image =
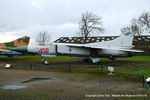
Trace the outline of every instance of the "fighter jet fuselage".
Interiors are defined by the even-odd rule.
[[[40,54],[42,56],[71,56],[84,57],[89,58],[93,61],[91,62],[96,62],[99,60],[95,58],[102,57],[104,57],[109,58],[113,60],[117,58],[132,57],[134,52],[144,52],[139,50],[135,50],[131,49],[135,46],[132,45],[133,39],[133,35],[130,33],[127,34],[123,34],[119,37],[113,40],[100,42],[85,44],[75,44],[59,43],[55,43],[48,45],[44,46],[32,45],[29,44],[29,46],[23,47],[18,47],[11,50],[19,52],[25,52],[29,53]]]
[[[103,50],[99,49],[86,48],[82,47],[72,47],[64,45],[54,44],[52,44],[48,46],[39,46],[31,47],[31,46],[26,49],[27,52],[32,53],[44,55],[49,55],[64,56],[70,56],[85,57],[99,57],[116,58],[121,57],[119,58],[126,57],[132,56],[132,53],[128,52],[121,51],[108,49]]]

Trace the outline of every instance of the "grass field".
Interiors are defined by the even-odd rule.
[[[120,58],[117,60],[131,61],[150,61],[150,56],[132,56],[134,57],[124,58]],[[56,57],[46,57],[44,58],[49,58],[62,59],[69,59],[76,58],[76,57],[62,56],[58,56]],[[41,58],[41,56],[22,56],[23,58]],[[103,58],[99,58],[104,61],[106,60],[110,60],[111,59]],[[21,56],[20,56],[20,57],[21,57]]]
[[[132,56],[134,57],[122,58],[118,58],[117,60],[131,61],[150,61],[150,56]],[[22,56],[16,56],[13,58],[41,58],[41,56],[39,55],[26,55]],[[69,59],[76,58],[76,57],[62,56],[59,56],[55,57],[43,57],[45,58],[54,59],[52,58],[59,59]],[[107,60],[111,60],[110,59],[104,58],[99,58],[103,61]],[[6,56],[0,56],[0,58],[9,58]]]
[[[131,61],[150,61],[150,56],[134,56],[132,57],[120,59],[118,60]]]
[[[22,56],[14,56],[14,58],[41,58],[41,56],[39,55],[26,55]],[[60,58],[65,59],[77,58],[75,57],[63,56],[58,56],[56,57],[43,57],[46,58],[51,58],[62,59]],[[6,56],[0,56],[0,58],[9,58]]]
[[[148,76],[150,76],[150,71],[149,73],[150,67],[150,56],[134,56],[132,57],[126,58],[122,58],[118,59],[115,61],[110,60],[106,58],[100,58],[101,60],[100,64],[101,63],[102,65],[111,66],[117,66],[116,69],[118,71],[132,72],[134,73],[143,74],[143,73],[147,75]],[[11,63],[15,64],[13,63],[29,63],[27,64],[32,63],[42,64],[41,63],[41,56],[37,55],[33,55],[28,56],[15,56],[14,58],[10,58],[6,56],[0,56],[0,60],[3,62],[8,63],[12,64]],[[77,57],[62,56],[58,56],[56,57],[44,57],[50,64],[54,64],[69,63],[69,62],[71,63],[73,62],[77,63],[81,63],[85,62],[81,59],[75,58]],[[74,68],[74,70],[78,70],[82,72],[83,71],[88,72],[89,71],[94,72],[98,69],[89,68],[85,69],[85,66],[81,67],[83,66],[77,67],[79,66],[75,66],[71,68]],[[57,67],[50,67],[57,70],[63,69],[63,67],[59,68],[60,67],[55,68]],[[125,67],[132,67],[129,70]],[[138,69],[138,67],[142,67],[144,69]],[[87,62],[86,64],[88,64]],[[133,67],[134,66],[136,67]]]
[[[110,66],[117,66],[116,69],[118,71],[130,72],[138,74],[143,74],[143,72],[146,76],[150,76],[150,71],[149,73],[150,67],[150,56],[134,56],[132,57],[126,58],[122,58],[118,59],[115,61],[110,60],[110,59],[105,58],[101,58],[100,57],[101,61],[100,63],[103,65]],[[41,56],[37,55],[28,55],[30,56],[24,55],[26,56],[15,56],[14,58],[10,58],[6,56],[0,56],[0,60],[3,62],[7,63],[11,63],[10,64],[15,62],[16,63],[29,63],[27,64],[32,63],[42,64],[41,63]],[[77,57],[62,56],[58,56],[56,57],[44,57],[50,64],[54,64],[69,63],[69,62],[72,63],[72,62],[79,63],[83,63],[83,60],[81,59],[75,58]],[[81,72],[93,72],[93,73],[97,72],[97,68],[93,69],[95,68],[87,68],[85,69],[86,66],[82,66],[78,67],[79,66],[72,66],[74,67],[71,67],[75,69],[72,69],[77,71],[77,70]],[[57,70],[66,69],[62,67],[61,68],[57,67],[56,67],[50,67]],[[144,69],[138,69],[138,67],[142,67]],[[131,68],[129,69],[127,69],[126,66],[129,67]],[[137,67],[132,67],[135,66]],[[87,62],[86,64],[88,64]]]

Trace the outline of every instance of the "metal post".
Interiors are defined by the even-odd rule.
[[[30,70],[32,70],[32,64],[31,62]]]
[[[69,73],[71,73],[70,64],[69,62]]]
[[[101,72],[103,73],[103,65],[101,68]]]
[[[41,56],[41,62],[44,63],[44,58],[45,57]]]
[[[144,73],[142,76],[143,80],[142,84],[143,82],[143,86],[144,88],[145,77],[144,79]]]

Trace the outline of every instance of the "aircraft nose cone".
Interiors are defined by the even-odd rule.
[[[27,47],[26,46],[22,46],[22,47],[11,48],[10,50],[20,52],[26,53],[27,51]]]

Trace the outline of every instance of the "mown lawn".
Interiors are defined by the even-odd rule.
[[[113,66],[115,67],[115,71],[127,72],[131,73],[140,74],[145,74],[145,75],[150,77],[150,56],[132,56],[134,57],[125,58],[121,58],[115,61],[110,60],[106,58],[100,58],[101,60],[99,64],[102,65],[109,66]],[[30,63],[37,64],[41,64],[41,56],[39,55],[27,55],[23,56],[15,56],[14,58],[10,58],[6,56],[0,56],[0,59],[2,63],[19,64],[25,64],[29,65]],[[84,65],[84,61],[81,59],[76,58],[78,57],[61,56],[56,56],[58,57],[43,57],[49,62],[50,66],[52,64],[60,64],[73,62],[76,63],[83,63]],[[81,66],[75,65],[77,66],[72,66],[71,70],[74,72],[86,72],[99,73],[98,69],[100,68],[95,67]],[[62,65],[61,67],[58,67],[54,66],[49,68],[52,69],[54,70],[52,71],[68,71],[68,67],[67,69],[66,66]],[[86,63],[86,65],[88,64],[90,63]],[[34,68],[37,69],[39,68]],[[23,68],[22,66],[21,68]],[[44,69],[43,67],[42,69]],[[41,68],[40,69],[41,71]]]
[[[150,61],[150,56],[132,56],[134,57],[123,58],[119,58],[116,60],[123,61]],[[39,55],[26,55],[22,56],[14,56],[14,58],[41,58],[41,56]],[[54,59],[52,58],[59,59],[70,59],[77,58],[77,57],[63,56],[58,56],[54,57],[43,57],[45,58]],[[103,61],[107,61],[111,59],[103,58],[99,58]],[[6,56],[0,56],[0,58],[9,58]]]
[[[150,56],[132,56],[134,57],[124,58],[118,60],[131,61],[150,61]]]
[[[150,75],[150,56],[133,56],[135,57],[123,58],[119,59],[115,61],[110,60],[106,58],[99,58],[102,60],[98,63],[101,65],[107,66],[111,66],[115,67],[115,71],[120,72],[129,72],[127,73],[141,74],[139,75],[145,74],[148,78]],[[88,73],[99,73],[101,69],[102,68],[94,67],[85,66],[89,64],[89,63],[84,62],[82,59],[78,59],[77,57],[61,56],[56,56],[58,57],[43,57],[50,63],[48,64],[53,65],[54,63],[54,66],[42,68],[40,67],[35,67],[32,69],[37,70],[49,70],[59,72],[68,72],[68,65],[63,65],[59,67],[55,66],[55,64],[59,64],[71,63],[73,62],[78,64],[79,63],[86,64],[84,65],[78,66],[80,65],[73,66],[71,64],[71,72]],[[30,70],[30,63],[32,63],[34,67],[35,65],[33,64],[41,64],[41,56],[39,55],[27,55],[23,56],[16,56],[13,58],[9,58],[5,56],[0,56],[0,58],[1,62],[5,63],[16,64],[28,64],[25,66],[29,66],[28,70],[29,68]],[[107,72],[107,68],[108,67],[104,68],[104,72],[108,73]],[[22,66],[23,67],[19,66],[21,67],[16,67],[19,68],[25,68]],[[13,68],[15,68],[14,66]]]

